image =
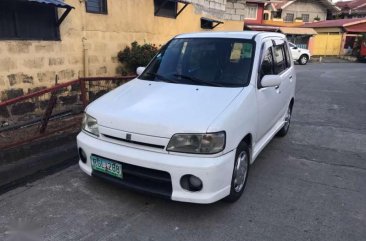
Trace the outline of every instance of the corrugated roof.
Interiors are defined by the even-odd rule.
[[[284,9],[293,3],[297,1],[295,0],[285,0],[279,1],[273,0],[272,4],[273,4],[276,9]],[[335,11],[340,11],[340,10],[337,6],[333,4],[331,0],[317,0],[313,2],[316,2],[322,4],[327,8],[332,10]]]
[[[310,23],[306,23],[303,27],[319,28],[332,27],[342,27],[354,25],[360,23],[366,22],[366,18],[359,18],[357,19],[343,19],[331,20],[327,20],[316,22]]]
[[[73,7],[72,6],[68,4],[63,1],[59,0],[26,0],[30,2],[35,2],[45,4],[49,4],[57,7],[64,8],[75,8]]]
[[[366,33],[366,21],[365,23],[361,23],[350,26],[346,26],[345,28],[347,32],[362,33]]]
[[[352,0],[354,1],[349,1],[337,2],[336,5],[337,6],[341,8],[348,8],[352,9],[360,7],[362,5],[366,4],[366,0]]]
[[[318,33],[312,28],[305,28],[287,27],[280,27],[280,31],[284,34],[301,35],[315,35]]]

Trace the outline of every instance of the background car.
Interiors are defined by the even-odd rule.
[[[300,64],[302,65],[306,65],[310,59],[311,55],[309,50],[307,49],[300,48],[296,45],[290,42],[289,42],[291,53],[294,61],[296,61]]]

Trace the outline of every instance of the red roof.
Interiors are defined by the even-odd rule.
[[[366,18],[359,18],[357,19],[346,19],[328,20],[321,21],[317,22],[307,23],[302,27],[320,28],[331,27],[344,27],[353,25],[366,22]]]
[[[361,33],[366,33],[366,22],[362,23],[346,27],[346,31],[348,32]]]
[[[352,0],[350,1],[337,2],[336,5],[336,6],[340,7],[343,11],[344,8],[350,9],[354,9],[360,7],[362,5],[366,4],[366,0]]]

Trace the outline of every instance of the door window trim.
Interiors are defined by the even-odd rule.
[[[265,46],[269,41],[271,45],[270,47],[272,50],[271,52],[273,61],[272,64],[273,68],[275,68],[274,61],[273,50],[277,39],[278,40],[283,41],[283,43],[276,45],[278,46],[283,45],[284,55],[284,59],[286,63],[286,68],[278,74],[273,74],[276,75],[281,75],[288,71],[293,65],[292,58],[290,54],[290,50],[288,46],[288,42],[284,39],[278,38],[267,38],[263,41],[260,53],[258,68],[257,73],[257,89],[261,89],[262,88],[260,83],[261,79],[261,77],[260,73],[263,60],[265,52]],[[290,63],[288,63],[287,53],[289,56]],[[285,45],[287,45],[287,52],[286,52],[285,48],[286,49]]]

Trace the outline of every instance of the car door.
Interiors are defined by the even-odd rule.
[[[300,58],[301,52],[301,51],[295,44],[289,43],[290,48],[292,56],[294,60],[298,60]]]
[[[258,109],[257,142],[275,125],[279,118],[282,107],[282,99],[281,95],[280,86],[274,87],[268,87],[262,88],[260,84],[261,79],[266,75],[275,75],[276,73],[273,51],[274,51],[273,41],[270,39],[263,43],[262,50],[261,63],[259,67],[259,72],[257,86],[257,97]]]
[[[291,90],[290,86],[292,85],[295,78],[293,68],[293,62],[290,57],[288,51],[288,47],[287,42],[283,39],[276,39],[274,48],[273,46],[274,66],[274,70],[275,74],[281,78],[281,83],[277,90],[279,92],[280,100],[280,109],[278,118],[282,118],[286,111],[288,107],[290,100]]]

